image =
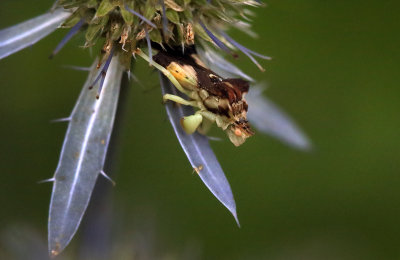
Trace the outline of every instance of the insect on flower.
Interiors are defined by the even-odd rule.
[[[224,79],[206,67],[206,66],[200,59],[195,51],[194,46],[190,46],[182,55],[182,50],[176,50],[168,49],[167,51],[161,50],[153,57],[154,61],[161,65],[171,73],[181,85],[177,88],[192,100],[188,101],[176,95],[166,94],[162,97],[164,101],[170,100],[179,104],[192,106],[199,109],[195,114],[181,118],[181,124],[186,133],[191,134],[197,130],[202,133],[206,134],[212,122],[216,122],[217,125],[225,131],[234,145],[238,146],[242,144],[246,139],[254,134],[249,125],[247,119],[247,114],[248,106],[244,97],[250,87],[248,82],[239,78],[232,78]]]
[[[60,121],[68,121],[68,127],[57,168],[53,177],[49,179],[53,184],[48,225],[49,255],[57,255],[68,245],[78,228],[88,205],[97,178],[100,174],[108,178],[103,169],[116,112],[122,76],[124,72],[130,73],[131,64],[137,61],[137,54],[161,72],[160,83],[167,114],[177,137],[193,169],[212,193],[232,214],[238,223],[236,206],[230,186],[218,161],[209,144],[207,133],[213,123],[226,132],[231,142],[236,146],[243,144],[247,138],[254,134],[248,120],[260,131],[271,135],[296,148],[309,149],[309,141],[289,118],[261,94],[260,88],[249,85],[255,81],[233,64],[225,60],[213,47],[235,57],[241,52],[252,60],[260,70],[264,70],[254,57],[268,59],[270,58],[248,49],[230,37],[225,31],[232,27],[252,34],[249,29],[247,7],[261,7],[261,2],[250,0],[213,0],[209,1],[199,0],[58,0],[50,12],[12,27],[0,31],[0,59],[35,43],[59,27],[71,29],[50,55],[54,57],[75,34],[84,33],[85,37],[84,48],[101,44],[101,51],[89,70],[89,75],[70,116]]]

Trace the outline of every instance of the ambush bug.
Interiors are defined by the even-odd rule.
[[[246,139],[254,134],[249,125],[247,118],[248,105],[244,97],[249,89],[249,83],[243,79],[237,78],[230,78],[224,79],[206,67],[196,54],[194,47],[186,49],[184,53],[180,50],[172,49],[160,50],[151,60],[139,49],[135,52],[148,61],[158,69],[162,71],[172,82],[178,90],[188,96],[189,100],[183,98],[175,95],[165,94],[163,97],[164,102],[169,100],[179,104],[192,106],[199,109],[194,114],[181,118],[181,125],[187,134],[192,134],[197,130],[203,134],[207,133],[213,122],[225,131],[232,143],[236,146],[243,144]]]

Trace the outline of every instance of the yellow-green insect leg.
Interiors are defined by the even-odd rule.
[[[209,131],[210,130],[213,123],[214,122],[205,117],[203,117],[203,120],[201,125],[199,126],[198,131],[200,133],[204,135],[206,135]]]
[[[172,74],[166,69],[159,64],[152,60],[145,54],[139,49],[135,52],[137,54],[152,65],[153,66],[163,73],[173,84],[179,91],[187,95],[190,95],[190,92],[184,89]]]
[[[186,100],[181,97],[175,95],[169,94],[165,94],[163,97],[163,102],[166,102],[168,100],[175,102],[179,104],[186,105],[190,106],[197,107],[196,101],[190,101]]]
[[[216,114],[213,113],[209,111],[203,110],[196,112],[199,113],[205,118],[212,122],[215,122],[216,120],[216,116],[217,118]]]
[[[206,118],[212,122],[216,122],[217,126],[223,129],[224,130],[226,130],[231,123],[230,123],[229,119],[223,116],[217,115],[209,111],[203,110],[197,112],[202,114],[201,115],[205,118]]]
[[[196,114],[182,118],[180,122],[182,127],[187,134],[193,134],[202,122],[203,118],[203,117],[201,114],[197,113]]]

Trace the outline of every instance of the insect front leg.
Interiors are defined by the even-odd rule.
[[[187,134],[193,134],[203,121],[203,116],[199,112],[201,111],[197,111],[195,114],[181,118],[180,122],[182,127]],[[172,101],[179,104],[191,106],[195,107],[199,107],[197,101],[193,100],[194,101],[189,101],[181,97],[175,95],[169,94],[165,94],[163,97],[163,101],[165,102],[168,100]]]
[[[164,103],[168,100],[172,101],[179,104],[191,106],[196,107],[198,107],[197,102],[198,101],[189,101],[181,97],[175,95],[169,94],[165,94],[163,97],[163,101]]]
[[[165,75],[180,92],[187,95],[190,95],[190,91],[184,89],[178,81],[173,75],[172,73],[165,68],[156,62],[151,59],[139,49],[136,49],[135,53],[142,57],[144,59],[160,71]]]

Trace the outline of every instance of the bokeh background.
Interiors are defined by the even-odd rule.
[[[157,75],[141,60],[134,69],[143,87],[134,82],[127,91],[124,116],[120,123],[117,150],[112,175],[117,184],[112,190],[112,198],[102,199],[102,210],[84,219],[84,225],[61,257],[69,259],[94,257],[97,250],[84,250],[91,246],[84,227],[110,215],[112,221],[95,228],[107,243],[101,247],[114,251],[109,258],[120,259],[400,259],[400,193],[399,158],[400,148],[399,27],[399,1],[375,1],[267,0],[267,8],[255,10],[254,29],[260,36],[256,41],[239,32],[231,33],[237,40],[250,48],[274,57],[272,61],[262,62],[267,72],[261,73],[243,54],[236,62],[246,72],[268,85],[266,95],[292,116],[313,141],[314,149],[307,153],[294,150],[271,138],[259,134],[237,149],[228,141],[211,143],[232,186],[242,227],[238,228],[230,214],[211,194],[194,174],[168,122],[162,105]],[[52,60],[46,58],[67,31],[60,30],[33,46],[0,61],[0,258],[32,259],[46,254],[47,218],[51,184],[36,184],[41,180],[51,177],[56,167],[66,127],[63,123],[52,124],[49,120],[69,116],[87,73],[65,69],[63,65],[90,66],[92,58],[87,50],[77,47],[83,45],[83,35],[76,37]],[[0,29],[46,12],[53,1],[0,0]]]

